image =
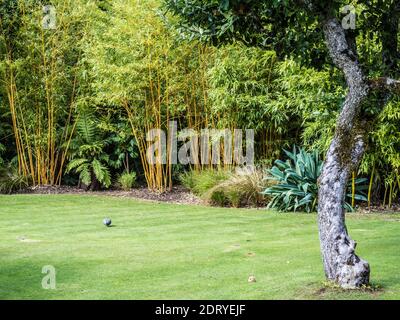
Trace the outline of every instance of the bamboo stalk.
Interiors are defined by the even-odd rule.
[[[354,209],[355,205],[355,183],[356,175],[354,171],[352,173],[352,206]]]
[[[374,165],[371,173],[371,174],[369,186],[368,191],[368,206],[370,210],[371,208],[371,195],[372,191],[373,181],[375,171],[375,167]]]

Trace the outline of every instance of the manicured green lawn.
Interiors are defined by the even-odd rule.
[[[0,299],[242,299],[361,299],[400,299],[400,215],[370,215],[350,214],[347,221],[350,233],[359,243],[358,252],[372,264],[372,283],[382,288],[374,292],[348,292],[324,287],[315,214],[284,214],[261,210],[245,210],[139,202],[131,199],[101,196],[61,195],[20,195],[16,196],[0,196]],[[56,290],[45,290],[41,288],[42,268],[45,264],[56,267]],[[114,227],[109,228],[103,227],[102,220],[106,215],[112,218]],[[247,280],[249,275],[255,275],[257,282],[249,284]]]

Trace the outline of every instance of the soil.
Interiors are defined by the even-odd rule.
[[[362,214],[375,213],[399,213],[400,211],[400,204],[393,204],[391,208],[387,207],[379,206],[372,206],[370,207],[366,206],[362,206],[358,208],[357,212],[364,213]]]
[[[174,186],[171,191],[163,193],[149,190],[145,187],[134,188],[129,191],[125,191],[114,189],[99,191],[87,191],[78,187],[66,186],[62,186],[42,185],[44,186],[29,187],[29,188],[19,192],[19,193],[42,194],[70,194],[103,195],[119,197],[132,198],[150,201],[171,203],[178,204],[204,205],[206,203],[198,197],[182,186]],[[377,213],[400,213],[400,203],[398,204],[393,204],[391,208],[379,206],[371,206],[370,208],[364,205],[357,208],[357,212],[362,214]]]
[[[88,191],[76,187],[66,186],[57,186],[46,185],[42,186],[30,187],[20,193],[38,194],[70,194],[103,195],[128,198],[134,198],[143,200],[181,204],[190,204],[194,205],[205,204],[202,200],[183,187],[179,186],[174,187],[171,191],[162,193],[160,192],[151,191],[144,187],[135,188],[128,191],[117,190],[95,191]]]

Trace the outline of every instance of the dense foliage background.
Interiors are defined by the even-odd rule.
[[[213,192],[202,192],[221,204],[261,203],[256,195],[264,188],[264,173],[245,179],[242,175],[226,175],[226,179],[210,178],[210,172],[233,169],[225,165],[150,165],[146,160],[146,151],[150,144],[146,139],[146,132],[154,127],[168,131],[168,121],[177,121],[179,129],[187,128],[198,130],[205,128],[254,129],[256,136],[256,162],[260,171],[265,172],[277,159],[286,157],[281,150],[297,145],[307,151],[324,153],[329,145],[336,119],[346,92],[342,77],[331,68],[322,67],[318,60],[320,48],[301,48],[314,63],[315,67],[306,67],[297,56],[283,56],[278,48],[291,43],[276,43],[272,46],[250,47],[241,41],[215,47],[187,38],[184,28],[168,15],[158,0],[66,0],[41,1],[37,0],[2,0],[0,6],[0,143],[1,190],[7,192],[29,185],[58,184],[77,185],[93,189],[123,186],[129,190],[136,180],[154,190],[165,191],[180,181],[196,181],[181,176],[186,170],[215,181],[208,186]],[[400,97],[395,97],[373,125],[367,152],[359,169],[353,176],[354,187],[357,178],[367,178],[367,201],[390,206],[399,200],[400,180]],[[372,33],[358,35],[362,38],[360,51],[368,52],[366,64],[377,65],[380,46]],[[43,14],[42,7],[50,2],[56,9],[56,29],[46,29],[42,27]],[[213,193],[226,187],[217,183],[233,186],[239,184],[226,182],[229,178],[249,186],[243,198],[233,191],[226,197]],[[304,36],[304,43],[309,44],[317,30],[310,28]],[[364,15],[360,23],[373,23],[373,17]],[[280,33],[279,29],[271,28],[270,33]],[[177,10],[182,3],[176,0]],[[368,112],[375,112],[372,104]],[[221,29],[221,36],[228,31]]]

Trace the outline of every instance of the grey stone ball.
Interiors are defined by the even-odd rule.
[[[103,224],[108,227],[112,225],[111,224],[112,222],[110,218],[106,218],[103,220]]]

